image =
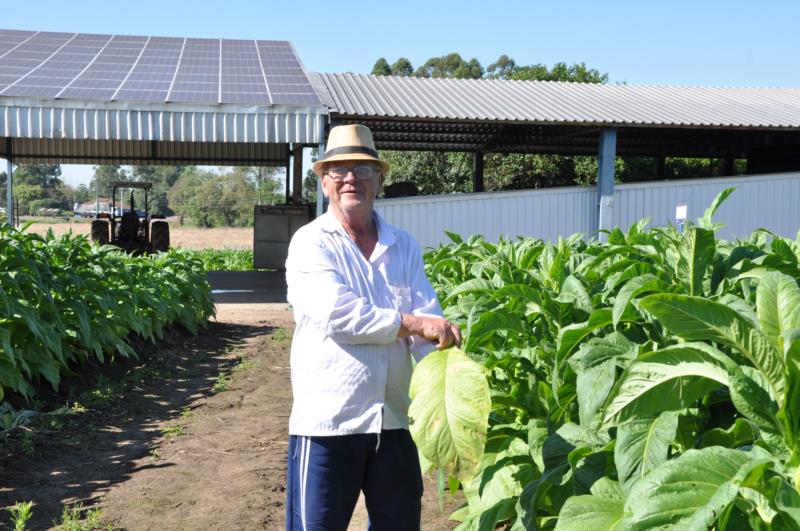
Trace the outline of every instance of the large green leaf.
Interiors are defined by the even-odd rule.
[[[728,385],[728,375],[722,353],[716,354],[711,347],[700,343],[685,343],[642,355],[627,368],[611,395],[605,409],[604,422],[616,425],[631,419],[649,418],[663,411],[674,411],[692,406],[694,402],[713,390],[723,385]]]
[[[713,217],[718,209],[736,189],[735,187],[729,187],[718,194],[712,202],[712,204],[707,208],[702,217],[697,220],[700,227],[713,230],[717,228],[713,222]]]
[[[634,484],[626,500],[625,510],[631,514],[632,530],[650,530],[660,528],[698,530],[710,528],[736,499],[740,488],[738,481],[748,472],[763,463],[748,452],[718,447],[712,447],[699,450],[690,450],[676,459],[668,461]]]
[[[428,354],[415,368],[410,385],[411,405],[409,409],[412,436],[422,454],[432,463],[465,483],[472,478],[480,462],[483,450],[491,401],[484,368],[471,360],[460,350],[453,348]]]
[[[715,238],[712,230],[691,226],[681,241],[680,250],[681,259],[679,259],[677,272],[682,281],[686,284],[690,295],[703,295],[703,281],[707,270],[713,259],[715,251]]]
[[[563,360],[582,340],[593,332],[612,323],[612,311],[608,308],[594,310],[586,322],[573,324],[565,327],[560,330],[558,335],[557,356],[557,360]]]
[[[559,531],[621,531],[627,528],[624,511],[624,497],[619,485],[607,478],[601,478],[591,488],[592,495],[574,496],[568,499],[561,509],[555,529]]]
[[[655,291],[661,292],[666,290],[667,286],[663,281],[651,274],[646,274],[631,279],[620,289],[615,299],[612,312],[613,324],[616,327],[619,323],[622,316],[632,299],[642,294]]]
[[[779,272],[772,271],[760,277],[756,293],[756,305],[758,317],[762,329],[778,352],[784,353],[783,333],[800,327],[800,288],[794,278]]]
[[[582,282],[577,277],[570,275],[563,282],[559,295],[555,300],[562,302],[572,302],[576,308],[580,309],[588,313],[592,313],[593,307],[590,298]]]
[[[577,376],[577,391],[579,410],[580,426],[588,427],[596,422],[595,418],[606,400],[615,383],[616,369],[616,360],[609,360],[601,364],[582,370]]]
[[[734,310],[716,302],[696,297],[673,294],[653,294],[639,300],[639,305],[658,319],[669,330],[684,339],[691,341],[715,341],[736,349],[746,357],[768,380],[771,392],[778,403],[782,403],[785,394],[784,365],[782,356],[762,333]]]
[[[786,354],[787,376],[787,390],[785,402],[780,406],[780,410],[777,416],[783,424],[788,447],[793,451],[792,460],[794,466],[800,466],[800,338],[796,338],[790,344]]]
[[[617,430],[617,439],[615,447],[615,463],[618,475],[622,488],[625,492],[629,491],[633,483],[667,460],[669,448],[675,438],[678,422],[678,412],[667,411],[654,418],[634,419],[620,425]]]

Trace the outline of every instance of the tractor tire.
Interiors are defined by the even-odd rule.
[[[166,252],[169,248],[170,244],[169,225],[167,221],[154,221],[151,226],[150,230],[151,236],[151,248],[153,253],[160,252]]]
[[[107,245],[109,242],[109,224],[107,220],[93,220],[91,226],[91,237],[92,241],[96,242],[100,245]]]

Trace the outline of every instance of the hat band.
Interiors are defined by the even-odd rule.
[[[325,159],[326,159],[332,156],[346,154],[366,154],[378,159],[378,153],[374,150],[366,147],[354,146],[342,146],[344,147],[339,147],[328,150],[325,153]]]

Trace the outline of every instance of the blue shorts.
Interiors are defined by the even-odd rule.
[[[407,429],[385,430],[380,434],[362,434],[320,437],[290,436],[287,481],[286,531],[346,531],[360,492],[363,491],[372,531],[415,531],[420,529],[421,500],[423,489],[417,450]]]

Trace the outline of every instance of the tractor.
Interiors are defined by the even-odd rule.
[[[97,213],[96,219],[92,221],[91,230],[91,239],[101,245],[111,244],[133,254],[153,253],[167,251],[170,245],[169,226],[163,215],[150,215],[148,208],[148,193],[152,187],[152,182],[142,182],[115,181],[110,183],[111,192],[111,205],[110,212]],[[134,192],[137,188],[144,191],[144,210],[141,216],[136,210],[134,202]],[[117,191],[130,188],[129,209],[122,209],[122,192],[120,192],[120,207],[117,209]]]

